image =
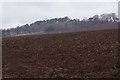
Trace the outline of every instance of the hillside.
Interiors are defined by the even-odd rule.
[[[88,31],[101,30],[114,29],[118,29],[118,25],[120,22],[107,22],[109,23],[99,24],[98,24],[88,27],[78,29],[74,29],[67,31],[63,31],[66,32],[77,32]]]
[[[33,35],[24,36],[10,37],[5,37],[4,36],[2,45],[3,51],[2,57],[3,61],[2,65],[3,67],[3,78],[115,78],[120,77],[118,59],[118,44],[119,46],[118,39],[118,30],[116,29],[112,29],[110,30],[103,30],[93,31],[75,32],[69,33],[53,34]]]
[[[2,35],[3,37],[8,36],[26,35],[37,34],[55,33],[70,32],[82,31],[93,30],[106,29],[106,28],[108,29],[112,27],[112,30],[117,24],[117,20],[119,20],[119,17],[118,19],[115,13],[111,13],[109,14],[103,14],[99,16],[100,15],[94,15],[94,16],[87,19],[79,20],[81,19],[71,19],[68,17],[67,16],[62,18],[55,18],[44,20],[36,21],[30,24],[20,25],[22,26],[16,26],[16,28],[4,29],[2,31]],[[104,28],[99,26],[103,26],[104,24]],[[93,27],[93,26],[97,26],[98,27]],[[110,25],[112,24],[113,26]],[[109,26],[108,28],[107,25]]]

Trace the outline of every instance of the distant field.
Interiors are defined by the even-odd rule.
[[[25,78],[75,78],[111,78],[116,77],[114,78],[120,77],[120,73],[118,72],[120,69],[117,67],[118,63],[118,44],[119,46],[118,39],[118,30],[116,29],[113,29],[109,30],[105,30],[77,32],[66,33],[56,34],[51,34],[35,35],[21,36],[11,37],[7,37],[3,38],[2,48],[3,50],[2,56],[3,60],[3,78],[20,78],[18,77]]]

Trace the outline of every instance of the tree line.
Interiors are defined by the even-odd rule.
[[[72,30],[84,28],[91,27],[94,25],[107,23],[110,22],[117,22],[115,21],[119,20],[116,15],[115,13],[108,13],[110,14],[95,15],[87,19],[85,18],[81,20],[79,19],[71,19],[68,17],[67,16],[62,18],[57,18],[49,19],[41,21],[37,21],[29,25],[27,24],[21,26],[15,27],[17,28],[3,29],[2,32],[2,36],[11,36],[20,35],[29,34],[33,34],[40,33],[38,34],[45,33],[51,33],[56,32],[54,33],[61,32],[72,31]]]

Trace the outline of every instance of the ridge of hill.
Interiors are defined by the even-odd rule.
[[[2,34],[3,38],[5,36],[9,36],[24,35],[37,34],[56,33],[69,32],[80,31],[84,30],[82,31],[91,30],[97,30],[97,29],[98,28],[98,31],[100,29],[104,29],[108,28],[107,29],[112,27],[113,29],[114,24],[116,27],[117,21],[118,20],[120,19],[118,18],[117,18],[115,13],[112,13],[108,14],[102,14],[101,16],[97,15],[94,15],[94,16],[87,19],[80,20],[78,19],[71,19],[68,17],[67,16],[62,18],[57,18],[49,19],[41,21],[37,21],[29,25],[27,24],[20,26],[19,26],[15,28],[6,29],[2,30]],[[107,26],[104,25],[105,28],[101,27],[98,27],[97,26],[104,26],[100,24],[109,24],[107,25],[109,26],[105,25]],[[96,26],[97,27],[94,27],[92,26]],[[110,23],[111,25],[109,25]],[[113,26],[111,26],[112,24]]]

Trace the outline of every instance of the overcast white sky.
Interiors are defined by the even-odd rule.
[[[79,0],[65,0],[67,1],[59,0],[50,0],[52,1],[45,0],[37,1],[39,0],[34,0],[34,3],[33,0],[29,0],[29,2],[24,0],[25,1],[15,0],[11,0],[11,2],[8,2],[8,0],[4,0],[4,1],[5,2],[1,1],[2,6],[0,10],[0,19],[2,19],[2,28],[6,29],[7,28],[15,27],[23,25],[28,23],[29,24],[34,22],[38,20],[45,20],[46,18],[51,19],[49,18],[62,17],[67,16],[71,18],[83,19],[85,17],[89,17],[94,15],[97,14],[99,15],[103,13],[118,13],[118,0],[84,0],[84,2],[83,2]]]

